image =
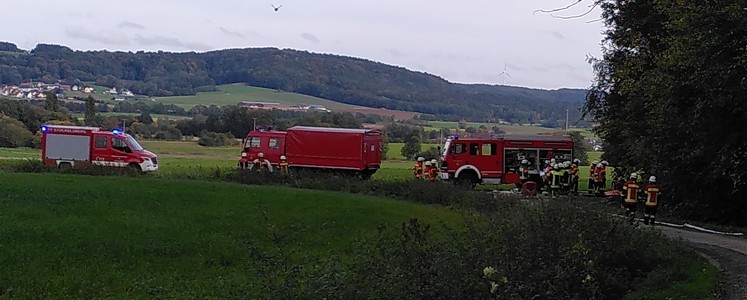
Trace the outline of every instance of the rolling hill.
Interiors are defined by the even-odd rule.
[[[286,49],[264,48],[230,49],[200,53],[138,52],[76,51],[59,45],[39,44],[25,55],[0,54],[0,83],[16,83],[31,79],[48,81],[65,80],[95,81],[99,85],[125,87],[138,94],[160,97],[194,95],[199,92],[215,92],[217,85],[240,83],[258,87],[297,93],[352,105],[386,109],[411,111],[435,115],[442,120],[464,119],[479,121],[502,119],[518,123],[555,123],[565,119],[566,109],[574,121],[580,116],[579,108],[584,100],[585,90],[545,90],[489,85],[455,84],[433,75],[409,70],[364,59]],[[4,48],[12,50],[18,48],[11,44]]]

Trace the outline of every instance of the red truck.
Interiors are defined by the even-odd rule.
[[[366,178],[370,178],[381,166],[382,133],[377,130],[295,126],[284,131],[264,130],[254,130],[248,133],[243,142],[243,147],[238,164],[240,168],[249,168],[261,152],[274,168],[279,165],[281,156],[285,156],[290,170],[311,169],[341,172]]]
[[[529,180],[542,184],[540,177],[547,161],[554,159],[558,162],[572,161],[574,143],[569,136],[519,135],[501,135],[488,138],[460,138],[456,136],[447,139],[441,159],[440,176],[442,180],[453,181],[474,186],[478,184],[520,184],[519,168],[523,159],[529,160]]]
[[[66,169],[74,167],[92,165],[126,168],[142,172],[158,171],[157,155],[144,149],[131,135],[116,130],[105,131],[95,127],[52,125],[45,125],[41,127],[42,137],[42,158],[45,165]]]

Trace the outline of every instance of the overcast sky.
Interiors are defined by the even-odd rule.
[[[587,54],[599,58],[603,27],[601,22],[586,23],[599,18],[599,12],[574,20],[562,20],[543,13],[532,14],[535,10],[562,7],[577,0],[261,0],[108,0],[104,1],[76,0],[27,0],[23,1],[3,1],[3,15],[0,19],[0,40],[16,43],[22,49],[30,50],[38,43],[61,44],[77,50],[170,51],[204,51],[231,48],[266,47],[288,48],[358,57],[437,75],[453,82],[500,84],[551,89],[567,87],[588,88],[593,78],[592,68],[586,61]],[[583,3],[573,9],[556,15],[563,16],[583,13],[589,7]],[[510,77],[499,75],[505,68]],[[276,13],[271,5],[282,6]]]

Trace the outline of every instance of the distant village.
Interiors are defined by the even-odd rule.
[[[48,92],[53,92],[59,99],[67,99],[66,93],[71,91],[86,94],[92,94],[96,92],[95,88],[85,84],[55,83],[50,84],[41,82],[23,82],[17,85],[0,85],[0,96],[32,100],[41,100],[45,99]],[[118,90],[114,87],[103,91],[104,94],[112,95],[115,101],[124,101],[128,97],[135,96],[132,92],[126,89]]]

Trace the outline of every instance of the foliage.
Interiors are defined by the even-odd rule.
[[[11,117],[0,114],[0,147],[7,147],[12,148],[30,146],[33,138],[31,133],[25,128],[23,123]]]
[[[421,151],[420,130],[415,130],[417,131],[412,131],[405,141],[405,144],[401,150],[401,155],[407,159],[412,159]]]
[[[89,95],[85,101],[85,110],[84,114],[85,124],[88,126],[99,126],[101,122],[100,118],[96,115],[96,103],[93,97]]]
[[[747,24],[743,1],[688,1],[685,6],[679,1],[601,1],[604,20],[608,27],[603,59],[595,62],[596,83],[587,97],[586,111],[592,113],[600,124],[595,133],[604,140],[604,157],[622,171],[643,170],[658,177],[666,196],[662,203],[684,216],[706,220],[746,224],[747,200],[747,128],[736,125],[747,123],[747,102],[743,99],[747,91],[747,81],[743,78],[747,71]]]
[[[235,137],[229,133],[217,133],[213,132],[203,131],[200,136],[198,144],[202,146],[213,147],[233,145],[237,145],[239,143],[235,139]]]
[[[59,111],[60,107],[60,102],[54,92],[46,92],[46,102],[45,109],[55,112]]]
[[[248,49],[235,49],[198,53],[75,51],[63,46],[39,44],[26,55],[0,55],[0,83],[16,83],[31,79],[95,81],[99,86],[126,88],[137,94],[157,97],[194,94],[219,84],[244,83],[255,86],[313,96],[353,105],[411,111],[437,115],[444,120],[456,121],[465,118],[482,121],[500,119],[518,123],[540,123],[538,116],[553,120],[564,119],[566,109],[571,110],[571,118],[579,118],[584,91],[564,89],[551,91],[493,85],[472,85],[451,83],[439,77],[363,59],[285,49],[262,48]]]
[[[576,131],[572,131],[567,134],[573,139],[574,147],[573,151],[574,155],[574,158],[581,160],[581,165],[585,165],[589,163],[589,161],[586,149],[586,143],[583,137],[580,132]]]

